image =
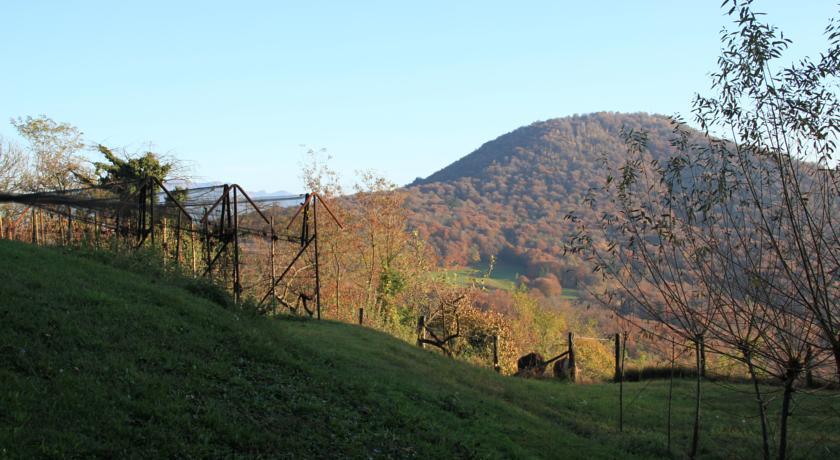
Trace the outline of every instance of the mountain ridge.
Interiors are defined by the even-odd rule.
[[[446,182],[462,177],[475,177],[467,174],[459,176],[454,174],[453,170],[482,168],[488,166],[499,159],[510,160],[510,155],[500,158],[493,153],[506,150],[514,151],[527,146],[516,144],[517,140],[539,137],[542,138],[546,131],[561,130],[568,120],[574,123],[585,123],[589,121],[595,121],[602,116],[620,117],[634,127],[638,128],[639,122],[650,118],[670,122],[667,116],[659,114],[650,114],[643,112],[626,113],[602,111],[588,114],[576,114],[565,117],[559,117],[536,121],[528,125],[524,125],[483,144],[477,149],[424,178],[419,178],[412,182],[408,187],[427,184],[435,182]]]
[[[627,149],[621,135],[623,129],[643,130],[648,133],[648,150],[653,158],[662,159],[675,152],[671,144],[673,127],[669,118],[659,114],[600,112],[539,121],[516,129],[484,144],[474,151],[422,180],[418,180],[406,187],[410,226],[431,242],[446,265],[486,265],[492,256],[522,268],[520,274],[528,277],[555,276],[565,288],[596,283],[595,277],[586,273],[579,260],[563,253],[563,244],[572,227],[563,217],[571,211],[579,211],[587,190],[603,184],[606,177],[605,162],[617,165],[627,159]],[[584,218],[594,219],[596,215],[584,213]]]

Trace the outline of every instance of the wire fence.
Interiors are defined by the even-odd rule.
[[[321,197],[315,194],[261,196],[253,198],[236,183],[170,190],[164,183],[154,178],[144,179],[116,182],[91,187],[22,194],[0,194],[0,205],[4,205],[6,219],[0,218],[0,238],[26,241],[43,245],[80,245],[118,250],[143,249],[158,251],[165,262],[195,276],[207,278],[231,291],[238,303],[248,298],[265,308],[277,310],[278,306],[320,317],[321,294],[318,245],[318,213],[322,211],[321,226],[327,220],[341,228],[341,224]]]

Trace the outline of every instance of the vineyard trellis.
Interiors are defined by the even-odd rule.
[[[30,241],[36,244],[84,244],[98,248],[107,245],[116,250],[150,248],[160,252],[165,263],[172,263],[182,270],[214,281],[229,289],[237,303],[248,297],[261,307],[277,312],[278,304],[296,313],[301,312],[321,318],[321,277],[319,265],[318,230],[325,220],[318,214],[325,210],[328,221],[342,229],[342,224],[324,199],[316,193],[252,197],[238,184],[213,185],[202,187],[169,189],[165,183],[152,176],[139,180],[126,181],[69,190],[58,190],[20,194],[0,194],[0,205],[7,204],[6,222],[0,218],[0,238]]]

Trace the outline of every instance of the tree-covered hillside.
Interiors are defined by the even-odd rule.
[[[625,159],[627,148],[621,136],[622,128],[648,132],[648,147],[655,158],[671,153],[672,125],[667,117],[647,114],[623,114],[602,112],[538,122],[518,129],[485,144],[475,151],[425,179],[416,181],[409,186],[407,205],[412,212],[411,225],[430,240],[446,263],[457,265],[485,263],[493,256],[522,268],[521,274],[531,277],[557,277],[564,287],[574,287],[594,281],[591,274],[576,261],[563,254],[563,242],[572,227],[563,217],[571,211],[582,208],[589,188],[603,185],[605,178],[604,162],[616,165]]]

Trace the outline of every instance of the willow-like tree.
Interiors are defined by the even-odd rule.
[[[840,68],[840,30],[833,18],[826,29],[828,47],[817,60],[804,59],[792,65],[778,64],[791,41],[753,10],[751,1],[726,1],[724,5],[736,26],[722,33],[722,52],[713,76],[712,95],[695,97],[692,113],[701,133],[686,129],[679,118],[674,119],[673,155],[665,161],[652,161],[647,153],[645,133],[625,132],[631,154],[626,163],[613,170],[603,187],[590,193],[591,205],[613,204],[616,212],[604,212],[599,229],[579,227],[571,246],[589,255],[599,269],[620,288],[601,297],[608,301],[617,296],[632,300],[645,314],[684,336],[708,337],[706,344],[718,352],[743,361],[754,379],[757,370],[777,378],[784,386],[776,455],[784,459],[788,451],[787,428],[790,405],[799,377],[810,368],[818,368],[825,360],[833,360],[834,375],[840,377],[840,305],[837,300],[840,289],[840,244],[836,215],[840,208],[837,162],[833,159],[840,121],[835,89]],[[762,425],[764,457],[770,456],[762,393],[754,385]],[[690,455],[697,453],[697,422]]]

